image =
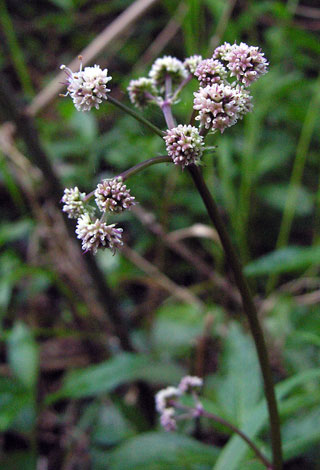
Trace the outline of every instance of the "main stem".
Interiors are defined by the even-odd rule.
[[[273,459],[273,470],[282,470],[282,452],[281,443],[280,424],[272,376],[267,350],[262,330],[247,282],[243,274],[241,265],[216,205],[207,187],[199,168],[194,165],[189,165],[188,169],[193,180],[206,207],[208,214],[214,225],[218,233],[228,261],[230,266],[233,270],[235,281],[240,292],[245,313],[246,313],[256,348],[263,377],[265,394],[267,402],[271,429],[271,439]]]

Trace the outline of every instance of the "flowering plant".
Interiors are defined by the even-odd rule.
[[[187,417],[205,416],[224,424],[245,440],[268,469],[282,470],[281,440],[277,406],[266,346],[254,303],[237,255],[233,247],[216,205],[206,185],[199,167],[205,147],[205,139],[208,133],[224,132],[240,120],[253,109],[250,85],[267,72],[268,62],[258,47],[249,46],[244,43],[234,44],[225,43],[215,49],[212,57],[204,60],[198,54],[182,60],[169,56],[157,59],[152,66],[148,77],[131,80],[128,90],[131,103],[140,110],[150,105],[159,106],[165,119],[166,130],[162,131],[139,114],[118,101],[109,94],[110,90],[106,86],[111,79],[107,69],[101,70],[99,66],[81,68],[76,74],[63,66],[67,75],[67,91],[79,111],[88,112],[93,107],[99,108],[103,100],[109,101],[148,127],[163,139],[167,153],[139,163],[111,180],[104,180],[88,195],[79,192],[78,188],[66,189],[62,199],[64,212],[71,218],[78,218],[76,232],[85,252],[90,251],[94,254],[101,248],[110,248],[113,253],[122,246],[122,229],[113,224],[107,224],[108,217],[129,209],[136,203],[125,183],[130,176],[153,164],[169,162],[188,170],[205,205],[209,216],[216,228],[242,298],[244,310],[247,316],[256,347],[263,377],[270,422],[273,459],[271,463],[252,442],[249,438],[231,424],[211,414],[205,413],[198,396],[197,390],[202,384],[202,379],[190,376],[183,378],[178,387],[171,387],[159,392],[156,397],[156,407],[161,416],[161,423],[167,431],[176,430],[176,421],[182,417],[176,413],[177,409],[187,411]],[[177,124],[172,109],[179,99],[181,92],[193,78],[199,81],[199,88],[194,94],[193,111],[189,124]],[[190,390],[195,401],[195,409],[186,409],[178,400]],[[97,211],[101,213],[100,217],[95,219]],[[90,205],[93,198],[96,206]]]

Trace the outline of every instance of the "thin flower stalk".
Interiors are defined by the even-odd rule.
[[[190,416],[197,418],[202,417],[212,420],[222,425],[238,435],[242,439],[246,442],[266,468],[272,470],[272,464],[247,435],[234,425],[226,420],[212,413],[206,411],[201,404],[195,407],[191,407],[187,406],[175,401],[170,402],[174,408],[187,412],[185,413],[187,414],[178,416],[180,419],[187,418]]]

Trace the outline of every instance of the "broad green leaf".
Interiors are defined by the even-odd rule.
[[[110,470],[168,470],[209,470],[217,457],[219,451],[213,446],[209,446],[201,443],[189,437],[174,433],[150,432],[133,438],[118,447],[111,455],[109,466]]]
[[[271,273],[276,274],[288,273],[302,271],[312,266],[316,266],[320,264],[320,246],[312,247],[307,247],[292,246],[283,248],[270,253],[246,265],[244,271],[247,277],[270,275]]]
[[[262,386],[260,372],[255,350],[253,343],[250,337],[242,332],[239,326],[234,323],[231,327],[225,343],[222,361],[222,368],[215,384],[217,400],[227,417],[235,424],[241,427],[250,413],[252,409],[258,402],[262,394]]]
[[[5,378],[0,378],[0,432],[3,432],[9,428],[13,422],[18,416],[26,405],[30,404],[30,396],[22,386],[13,380]]]
[[[190,350],[196,337],[200,335],[203,329],[203,325],[201,319],[204,319],[199,314],[199,310],[193,306],[189,305],[175,304],[163,305],[157,312],[157,315],[153,327],[152,336],[154,348],[162,355],[174,354],[179,355],[184,355]]]
[[[158,384],[177,383],[184,374],[184,370],[177,365],[157,361],[148,356],[130,353],[123,353],[113,358],[98,365],[88,367],[84,369],[73,371],[66,376],[61,389],[55,394],[48,397],[50,402],[63,397],[69,397],[76,398],[99,395],[99,394],[109,392],[118,386],[127,383],[137,380],[146,380],[152,383]]]
[[[39,353],[37,344],[34,339],[32,334],[28,327],[22,323],[16,323],[9,336],[8,341],[8,359],[10,367],[13,373],[26,388],[30,390],[35,386],[37,380],[39,368]]]
[[[307,413],[303,413],[303,415],[293,418],[283,426],[282,432],[283,440],[283,451],[286,459],[290,459],[298,456],[305,452],[314,444],[320,442],[320,408],[318,407],[312,410]]]
[[[266,468],[263,463],[257,460],[253,461],[252,460],[250,461],[243,462],[243,463],[239,468],[238,470],[265,470]]]
[[[278,210],[282,212],[284,210],[289,190],[289,184],[280,184],[278,183],[259,187],[258,191],[258,195],[269,205],[273,208]],[[297,191],[297,197],[298,202],[295,208],[295,214],[298,216],[306,216],[311,214],[313,209],[313,197],[311,193],[304,187],[300,187]]]
[[[220,453],[216,463],[213,468],[213,470],[238,470],[239,464],[244,458],[248,451],[248,447],[240,437],[234,435]],[[286,401],[282,401],[294,388],[313,380],[320,380],[320,369],[314,369],[298,374],[295,376],[285,380],[276,386],[276,395],[280,410],[286,407]],[[268,415],[265,400],[264,400],[255,407],[250,415],[241,429],[250,439],[254,439],[264,427],[268,419]]]
[[[91,435],[92,442],[96,445],[112,446],[127,438],[133,436],[134,430],[131,424],[123,415],[117,407],[110,403],[110,404],[101,405],[98,411],[98,415],[95,420]]]

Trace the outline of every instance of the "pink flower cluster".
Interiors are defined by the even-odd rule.
[[[130,189],[127,189],[127,186],[123,182],[121,178],[115,178],[111,180],[103,180],[102,183],[98,184],[97,188],[95,191],[95,200],[98,207],[102,212],[113,212],[118,213],[131,208],[131,206],[135,204],[135,197],[130,195]]]
[[[168,155],[171,156],[174,163],[181,166],[183,168],[191,164],[198,164],[200,160],[203,150],[203,138],[196,127],[189,125],[178,125],[177,127],[167,130],[167,134],[164,138]]]
[[[224,44],[216,48],[211,59],[206,59],[199,63],[196,69],[195,74],[200,83],[200,89],[194,93],[194,109],[199,112],[196,119],[200,121],[201,126],[209,130],[219,130],[222,134],[225,129],[232,126],[247,113],[252,110],[251,96],[249,92],[246,88],[267,72],[268,62],[258,47],[249,46],[245,43],[235,44],[224,43]],[[235,77],[236,81],[231,79]]]
[[[186,393],[192,393],[196,399],[197,397],[197,390],[203,386],[203,380],[196,376],[184,376],[177,387],[170,386],[158,392],[155,397],[156,409],[160,415],[160,422],[163,428],[167,431],[174,431],[177,425],[176,423],[179,418],[176,413],[175,402],[177,400]]]

